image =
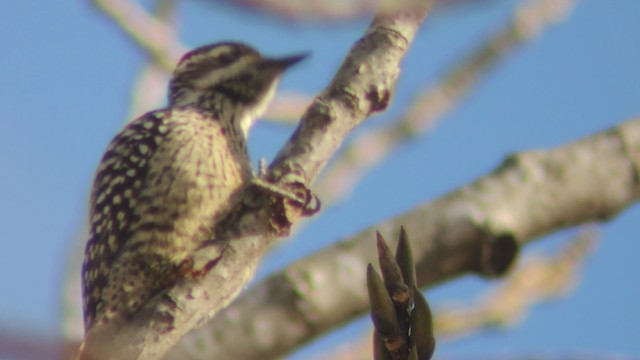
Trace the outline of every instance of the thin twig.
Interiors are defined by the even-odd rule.
[[[434,319],[434,328],[440,339],[444,340],[456,338],[488,328],[513,326],[524,318],[527,311],[537,304],[552,300],[570,293],[579,277],[579,272],[584,262],[595,246],[597,241],[597,235],[595,231],[585,230],[579,233],[562,249],[552,256],[543,256],[539,254],[533,254],[525,257],[519,266],[499,285],[482,295],[479,300],[472,304],[445,306],[436,310],[437,315]]]
[[[162,21],[151,15],[139,5],[136,1],[126,0],[93,0],[94,5],[103,13],[109,16],[114,23],[121,29],[142,49],[146,52],[153,61],[161,66],[168,71],[173,71],[175,64],[182,54],[186,52],[186,48],[180,44],[172,27],[168,26]]]
[[[166,96],[166,85],[169,81],[171,73],[163,65],[156,62],[152,58],[147,63],[145,67],[141,72],[138,79],[135,83],[132,93],[133,94],[128,119],[134,119],[151,109],[160,108]],[[154,10],[154,15],[157,20],[162,22],[167,28],[172,29],[173,34],[178,34],[178,22],[176,0],[159,0]]]

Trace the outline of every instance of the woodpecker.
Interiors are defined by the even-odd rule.
[[[239,190],[254,176],[247,152],[246,139],[250,127],[263,112],[273,96],[278,81],[284,70],[303,59],[306,55],[277,58],[263,57],[253,48],[245,44],[226,42],[201,47],[185,54],[176,67],[169,85],[168,106],[145,114],[126,125],[110,143],[97,169],[90,202],[90,233],[82,269],[83,296],[85,331],[95,326],[125,321],[151,298],[183,276],[188,276],[184,270],[189,264],[189,254],[213,236],[215,225],[237,200]]]

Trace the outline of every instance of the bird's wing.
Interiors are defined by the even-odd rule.
[[[118,257],[131,233],[131,224],[136,221],[134,209],[144,185],[149,163],[160,143],[165,111],[154,111],[146,114],[129,123],[110,143],[98,167],[93,187],[90,204],[90,235],[86,248],[82,271],[84,313],[85,317],[85,328],[88,329],[96,318],[98,311],[102,311],[103,292],[107,284],[108,277],[114,262]]]

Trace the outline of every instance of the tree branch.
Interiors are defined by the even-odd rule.
[[[174,359],[227,358],[240,359],[269,358],[279,356],[293,348],[368,311],[368,304],[365,277],[366,264],[375,262],[375,231],[379,229],[386,239],[397,239],[400,225],[404,226],[411,240],[417,267],[418,283],[424,288],[469,273],[490,277],[504,274],[517,252],[518,247],[550,232],[594,221],[606,221],[640,198],[640,117],[593,136],[562,147],[543,151],[530,151],[508,157],[495,171],[462,188],[413,210],[363,231],[292,265],[249,289],[243,296],[204,327],[192,331],[167,357]]]
[[[396,120],[387,125],[376,128],[362,134],[349,144],[342,153],[325,171],[316,185],[316,192],[323,200],[323,208],[326,209],[341,199],[345,199],[363,176],[370,170],[390,155],[401,145],[427,132],[465,97],[490,69],[496,66],[518,47],[541,35],[541,32],[567,15],[575,4],[574,0],[537,0],[523,3],[515,12],[510,22],[470,54],[452,67],[451,71],[444,75],[441,82],[424,90],[412,101],[412,105]]]
[[[282,0],[204,0],[213,4],[220,3],[224,3],[241,7],[246,10],[268,15],[275,16],[288,21],[299,22],[305,21],[310,22],[327,22],[344,21],[367,17],[372,15],[381,6],[393,6],[397,4],[397,0],[353,0],[349,1],[333,0],[329,1],[325,0],[308,0],[303,2]],[[433,0],[434,7],[445,7],[455,5],[483,3],[481,4],[487,4],[490,0]]]
[[[203,279],[180,278],[174,286],[148,301],[123,328],[115,328],[109,324],[101,328],[93,328],[87,335],[82,353],[84,359],[103,358],[137,358],[148,359],[159,358],[203,318],[223,308],[249,281],[260,258],[279,236],[285,235],[302,214],[273,202],[272,198],[250,191],[245,191],[246,200],[238,204],[228,216],[229,221],[216,225],[216,234],[211,246],[205,246],[192,255],[193,269],[206,272]],[[304,116],[299,127],[271,165],[267,177],[275,180],[292,168],[301,169],[303,181],[310,183],[325,165],[352,128],[356,126],[373,112],[385,110],[391,96],[399,71],[399,64],[428,10],[428,1],[422,1],[395,13],[384,13],[375,18],[364,37],[356,43],[330,85],[315,101]]]
[[[597,241],[595,231],[582,231],[559,251],[554,254],[535,254],[524,257],[503,282],[486,292],[478,299],[471,303],[440,306],[435,310],[434,327],[441,343],[443,337],[445,341],[484,329],[512,326],[522,320],[525,316],[527,311],[537,304],[549,301],[567,294],[573,289],[577,281],[585,259],[592,251]]]

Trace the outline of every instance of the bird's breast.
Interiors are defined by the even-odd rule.
[[[158,152],[151,160],[153,170],[148,173],[146,182],[149,186],[144,190],[141,199],[147,203],[139,208],[146,213],[141,217],[165,225],[164,230],[152,230],[155,244],[167,244],[177,259],[197,247],[202,241],[209,240],[216,223],[230,208],[237,197],[239,191],[251,175],[251,166],[244,145],[240,146],[237,142],[245,140],[233,137],[220,122],[196,116],[178,115],[174,114],[165,141],[158,146]]]

